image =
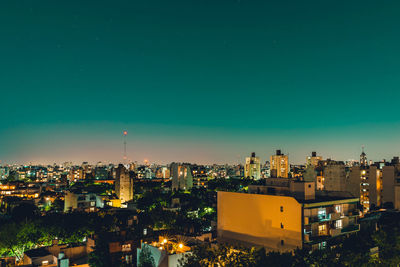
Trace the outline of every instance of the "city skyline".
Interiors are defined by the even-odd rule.
[[[289,162],[297,164],[304,163],[305,157],[315,150],[325,158],[341,160],[358,159],[363,144],[369,159],[373,162],[399,155],[400,145],[397,136],[400,126],[396,108],[399,95],[400,37],[397,33],[399,2],[354,1],[345,4],[315,1],[304,3],[296,1],[279,2],[253,1],[122,1],[117,4],[106,1],[87,2],[73,1],[58,3],[47,1],[0,2],[3,38],[0,46],[4,52],[0,66],[2,103],[0,109],[2,120],[0,127],[0,161],[5,162],[30,162],[47,163],[69,161],[123,161],[122,130],[128,130],[128,159],[141,162],[146,158],[151,162],[240,163],[253,151],[265,161],[278,149],[289,154]]]

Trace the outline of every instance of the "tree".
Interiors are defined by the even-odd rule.
[[[121,262],[115,260],[119,257],[114,257],[115,261],[112,261],[113,257],[110,255],[108,239],[107,238],[107,233],[100,233],[96,236],[99,237],[95,240],[95,244],[94,249],[89,255],[89,266],[94,267],[104,267],[113,266],[118,267],[116,266],[121,266]]]
[[[13,209],[11,213],[12,219],[16,222],[20,222],[28,219],[32,219],[36,216],[38,215],[39,211],[38,209],[34,204],[30,203],[21,203]]]
[[[150,250],[147,245],[144,244],[141,249],[139,256],[139,258],[138,267],[155,267],[156,265],[153,257]]]

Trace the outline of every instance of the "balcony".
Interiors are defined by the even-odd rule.
[[[341,229],[341,233],[343,234],[359,231],[360,229],[360,224],[353,224],[355,225],[350,225],[346,227]]]
[[[310,242],[310,234],[304,234],[304,242],[307,242],[305,243]]]
[[[339,220],[341,216],[341,214],[339,213],[331,213],[330,215],[330,219],[333,220]]]
[[[360,212],[358,209],[354,209],[354,210],[349,211],[347,215],[348,216],[357,216],[361,213]]]
[[[341,230],[343,229],[335,229],[331,228],[330,231],[330,235],[333,237],[337,236],[343,233],[342,232]]]

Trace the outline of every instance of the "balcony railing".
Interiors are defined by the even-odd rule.
[[[304,224],[306,225],[318,222],[330,221],[337,220],[338,220],[343,216],[339,213],[330,213],[325,216],[311,216],[313,217],[305,216],[304,219]],[[359,214],[359,210],[357,209],[349,211],[347,214],[344,214],[344,217],[353,216],[358,216]]]
[[[344,233],[348,233],[356,231],[359,231],[360,229],[360,224],[353,224],[355,225],[350,225],[346,227],[341,229],[341,233],[344,234]]]

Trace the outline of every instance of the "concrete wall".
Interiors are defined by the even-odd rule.
[[[360,191],[361,175],[361,171],[359,166],[353,166],[350,171],[348,179],[346,181],[346,191],[349,192],[354,195],[354,196],[359,198],[360,196]]]
[[[395,167],[393,166],[384,166],[382,170],[382,203],[391,202],[394,204],[395,200],[395,189],[394,191],[395,185]]]
[[[400,210],[400,185],[396,185],[394,190],[395,192],[395,199],[393,205],[394,203],[394,208],[398,210]]]
[[[323,171],[324,183],[324,190],[331,191],[346,191],[346,176],[345,165],[336,164],[334,165],[329,165],[325,166]]]
[[[368,172],[369,190],[369,194],[370,208],[373,203],[376,206],[378,206],[378,200],[380,200],[380,196],[381,194],[380,189],[378,192],[378,181],[379,175],[377,175],[377,167],[375,166],[369,166]]]
[[[245,243],[265,246],[267,249],[279,251],[289,251],[302,246],[302,206],[293,197],[252,194],[225,192],[218,192],[218,222],[217,224],[218,238],[223,241],[232,241],[237,240]],[[281,206],[283,211],[281,213]]]

